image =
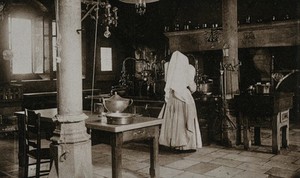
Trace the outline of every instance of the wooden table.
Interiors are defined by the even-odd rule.
[[[124,125],[113,125],[107,124],[105,119],[100,119],[97,115],[93,114],[89,111],[85,112],[89,117],[86,121],[86,127],[92,130],[92,140],[94,134],[97,138],[101,138],[101,142],[111,145],[112,159],[112,178],[118,178],[122,177],[121,170],[122,172],[122,146],[124,142],[131,141],[139,139],[150,139],[150,177],[159,177],[158,152],[158,144],[159,128],[163,120],[149,117],[143,117],[139,116],[135,117],[132,124]],[[24,133],[24,127],[25,123],[24,116],[24,111],[14,113],[18,116],[18,120],[19,130],[19,166],[24,166],[25,147],[24,136],[22,133]],[[57,108],[51,109],[34,110],[38,113],[41,113],[41,121],[44,122],[53,123],[52,119],[57,113]]]

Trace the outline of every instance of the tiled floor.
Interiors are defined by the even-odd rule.
[[[231,177],[234,178],[279,178],[298,177],[295,175],[298,171],[300,176],[300,128],[299,124],[291,124],[290,135],[290,148],[282,151],[281,154],[275,155],[271,153],[271,134],[270,130],[262,129],[262,146],[253,146],[250,151],[245,151],[241,145],[235,148],[228,148],[215,144],[205,146],[193,153],[175,153],[165,149],[161,149],[159,155],[160,173],[160,177],[191,178]],[[131,143],[125,145],[123,151],[123,177],[127,178],[142,177],[149,177],[148,173],[149,167],[149,157],[148,148],[145,143]],[[18,173],[17,143],[16,138],[10,137],[10,138],[2,136],[0,140],[0,177],[17,177]],[[94,177],[96,178],[111,177],[111,168],[110,147],[102,144],[92,146]]]

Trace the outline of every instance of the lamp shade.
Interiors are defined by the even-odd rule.
[[[119,0],[122,2],[130,4],[133,4],[140,3],[138,2],[142,0]],[[160,1],[158,0],[144,0],[145,3],[150,3]]]

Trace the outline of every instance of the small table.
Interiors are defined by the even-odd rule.
[[[98,137],[102,138],[101,142],[111,145],[112,159],[112,178],[118,178],[122,177],[121,171],[122,169],[122,146],[124,142],[131,141],[138,139],[150,139],[150,177],[159,177],[158,152],[159,143],[158,142],[159,132],[159,128],[163,120],[149,117],[142,117],[138,116],[134,118],[132,124],[122,125],[113,125],[107,124],[105,119],[100,120],[97,114],[91,114],[90,110],[85,112],[89,117],[86,121],[86,127],[94,131],[91,133],[96,133]],[[52,119],[57,113],[57,108],[51,109],[34,110],[38,113],[41,113],[41,121],[50,123],[53,122]],[[24,166],[25,145],[24,140],[21,135],[19,138],[19,166]],[[24,128],[25,124],[24,115],[24,111],[14,113],[18,116],[18,122],[20,127]],[[22,133],[22,129],[18,131]]]

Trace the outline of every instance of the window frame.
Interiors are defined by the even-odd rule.
[[[39,44],[37,45],[41,45],[38,50],[36,46],[32,46],[33,52],[32,66],[34,66],[35,55],[35,51],[41,51],[39,54],[40,61],[38,66],[42,66],[42,73],[35,73],[33,68],[32,73],[24,74],[13,74],[12,71],[12,61],[11,61],[9,73],[11,82],[19,81],[42,80],[51,80],[55,79],[56,75],[53,71],[52,65],[53,61],[52,50],[52,45],[50,45],[52,42],[52,25],[51,23],[54,18],[52,11],[50,11],[44,6],[36,6],[36,2],[32,2],[28,3],[8,3],[6,9],[7,9],[5,17],[3,21],[3,28],[0,28],[4,34],[5,39],[1,40],[3,44],[0,48],[3,50],[7,49],[11,49],[9,46],[9,17],[16,18],[23,18],[30,19],[32,23],[32,38],[33,36],[32,42],[35,43],[38,38]],[[39,35],[34,34],[36,31],[40,32]]]

